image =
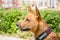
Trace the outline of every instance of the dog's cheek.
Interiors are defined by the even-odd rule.
[[[32,28],[38,25],[35,23],[31,23],[30,26]]]

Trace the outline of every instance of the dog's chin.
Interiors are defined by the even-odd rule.
[[[20,28],[21,31],[29,31],[31,29],[29,28]]]

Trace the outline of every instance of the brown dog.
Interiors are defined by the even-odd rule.
[[[35,10],[34,13],[29,5],[29,13],[22,22],[18,22],[17,26],[23,31],[30,31],[34,34],[35,40],[60,40],[60,36],[59,38],[55,33],[55,32],[52,31],[52,30],[44,20],[41,16],[38,10],[37,6],[35,6]]]

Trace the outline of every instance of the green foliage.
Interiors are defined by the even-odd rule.
[[[27,13],[27,11],[22,12],[21,10],[15,9],[11,9],[7,10],[0,10],[0,32],[1,30],[0,34],[1,32],[4,33],[2,32],[12,34],[12,33],[16,33],[17,29],[16,24],[18,20],[20,20],[24,19],[24,17]]]
[[[52,29],[56,32],[60,32],[60,12],[55,10],[56,11],[50,10],[44,10],[46,11],[42,11],[41,14],[50,27],[52,27]]]
[[[21,31],[19,31],[16,25],[16,24],[18,21],[19,19],[20,21],[23,20],[26,15],[27,15],[28,11],[27,10],[15,9],[10,9],[6,10],[4,9],[0,9],[0,33],[4,33],[13,34],[15,33],[20,34],[21,33],[22,35]],[[60,32],[60,13],[59,15],[60,12],[59,11],[47,10],[42,10],[41,13],[42,16],[49,25],[49,27],[50,25],[55,32]],[[31,36],[28,32],[28,34],[26,33],[27,36]],[[26,34],[24,33],[23,33],[24,35]]]

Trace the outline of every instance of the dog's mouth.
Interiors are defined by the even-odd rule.
[[[22,28],[22,26],[21,25],[17,25],[18,28],[22,31],[29,31],[31,29],[29,28]]]
[[[29,31],[31,29],[29,28],[23,28],[25,29],[20,28],[21,31]]]

